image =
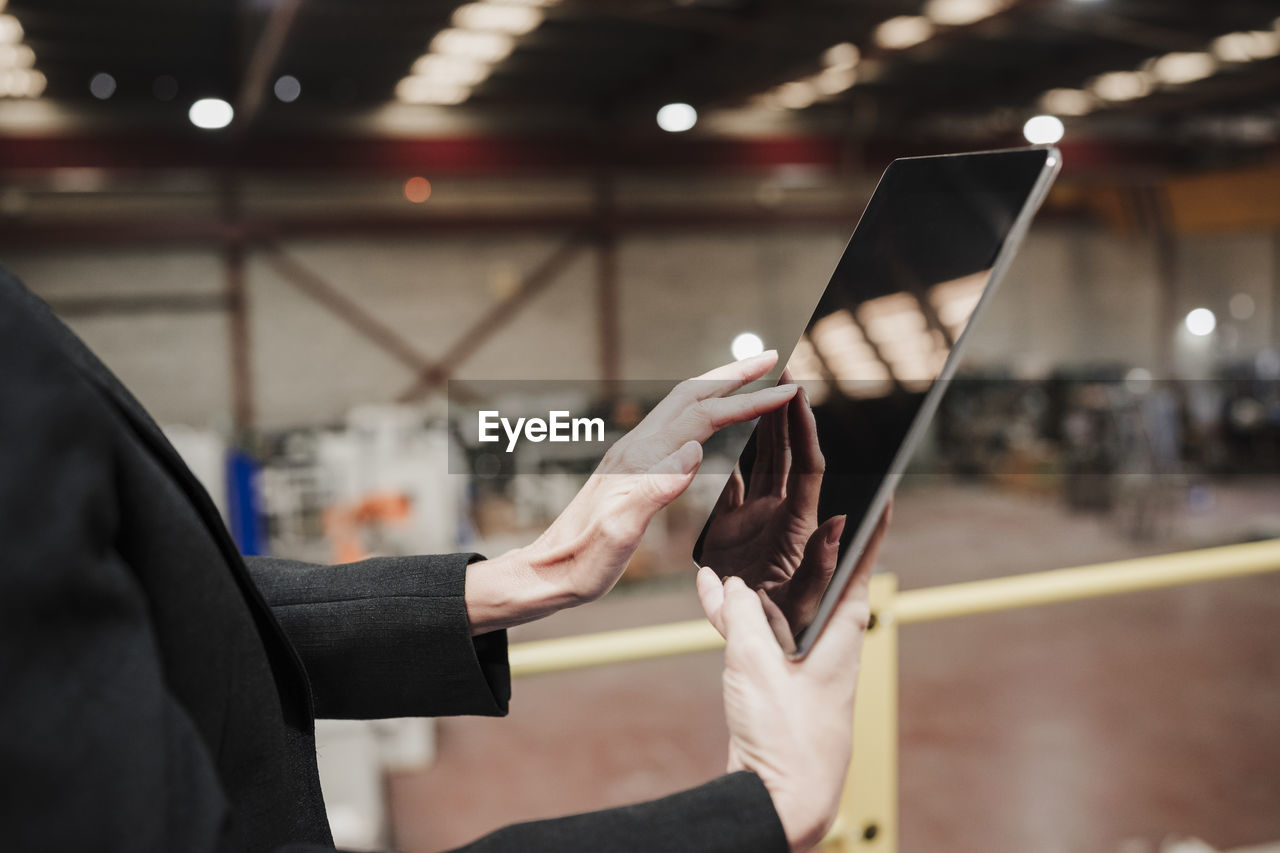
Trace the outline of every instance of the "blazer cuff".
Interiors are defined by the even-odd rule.
[[[737,772],[696,787],[658,800],[572,816],[509,826],[458,849],[454,853],[511,853],[530,850],[554,850],[560,853],[648,853],[654,851],[696,851],[700,853],[788,853],[789,845],[771,798],[759,776],[750,772]]]
[[[472,637],[465,604],[466,566],[482,557],[465,553],[448,555],[380,558],[333,566],[313,566],[263,558],[248,560],[251,572],[304,663],[311,684],[318,717],[356,719],[414,716],[480,715],[499,716],[507,714],[511,690],[505,630]]]

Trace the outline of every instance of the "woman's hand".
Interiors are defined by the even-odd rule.
[[[465,599],[473,633],[477,634],[531,621],[561,609],[600,598],[616,584],[653,516],[687,488],[702,461],[701,443],[719,429],[756,418],[785,406],[795,395],[797,386],[789,384],[728,396],[768,373],[777,362],[777,352],[773,351],[727,365],[681,383],[632,430],[611,447],[582,490],[549,528],[531,545],[468,567]]]
[[[820,638],[806,658],[798,661],[787,658],[768,621],[765,593],[751,590],[739,577],[731,576],[722,582],[713,570],[703,567],[697,575],[698,593],[709,620],[727,639],[723,679],[724,702],[730,735],[728,770],[749,770],[759,775],[771,797],[793,851],[809,850],[821,840],[835,819],[851,754],[853,712],[863,637],[869,621],[869,578],[890,515],[887,510]]]
[[[825,468],[813,413],[803,390],[794,396],[788,405],[762,417],[756,432],[756,453],[748,485],[736,466],[718,501],[699,554],[700,561],[721,576],[738,575],[750,588],[767,592],[773,605],[768,614],[787,624],[779,625],[780,637],[795,635],[811,622],[837,564],[839,545],[846,519],[841,514],[818,524],[818,505]]]

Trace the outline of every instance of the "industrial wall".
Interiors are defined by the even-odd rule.
[[[619,244],[620,369],[623,377],[675,379],[729,359],[729,342],[742,330],[756,331],[768,345],[789,346],[839,256],[847,234],[837,229],[789,225],[776,228],[644,231],[624,235]],[[1034,376],[1055,367],[1118,363],[1161,371],[1160,269],[1155,241],[1118,235],[1096,227],[1048,222],[1035,227],[967,351],[967,365]],[[285,245],[291,255],[429,356],[439,355],[561,243],[561,234],[529,234],[313,241]],[[412,371],[363,339],[330,311],[290,284],[260,257],[251,254],[246,268],[253,393],[258,425],[267,428],[336,422],[354,404],[392,400],[413,383]],[[163,422],[226,430],[231,422],[230,338],[226,314],[217,309],[173,313],[71,312],[69,323]],[[1239,357],[1252,357],[1270,342],[1280,317],[1280,239],[1268,232],[1180,237],[1173,248],[1172,315],[1178,323],[1194,307],[1207,306],[1219,317],[1219,331],[1196,349],[1176,330],[1175,356],[1184,375]],[[553,282],[463,364],[458,378],[592,378],[600,373],[595,257],[587,246]],[[0,260],[49,300],[157,293],[218,294],[226,285],[221,259],[214,249],[10,250]],[[1236,320],[1228,302],[1234,294],[1248,293],[1252,314]]]

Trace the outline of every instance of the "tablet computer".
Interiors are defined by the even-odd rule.
[[[797,658],[807,653],[823,629],[913,452],[933,416],[975,320],[989,300],[1058,172],[1061,156],[1053,147],[899,159],[884,172],[783,374],[804,389],[788,407],[760,419],[695,546],[694,560],[723,576],[736,575],[765,593],[765,607],[784,647]]]

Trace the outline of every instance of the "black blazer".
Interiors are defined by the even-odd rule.
[[[0,846],[12,851],[332,851],[316,768],[313,718],[506,714],[510,688],[504,631],[471,638],[464,603],[465,570],[475,555],[375,559],[349,565],[311,566],[284,560],[240,557],[208,496],[139,404],[73,334],[11,276],[0,269],[0,770],[8,781],[0,802]],[[463,848],[473,851],[784,851],[787,843],[767,792],[755,774],[737,773],[655,802],[508,827]]]

